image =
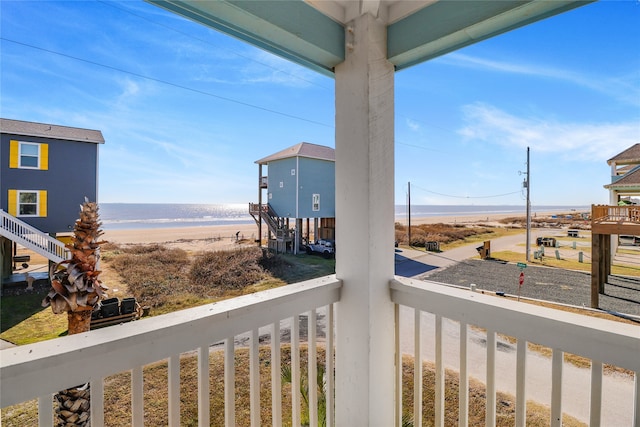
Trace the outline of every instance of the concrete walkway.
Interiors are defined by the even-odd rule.
[[[428,275],[440,269],[448,267],[464,260],[478,256],[478,252],[475,248],[480,244],[473,244],[460,247],[443,252],[437,253],[404,248],[396,249],[396,274],[403,277],[420,278],[428,277]],[[524,242],[525,238],[524,233],[499,238],[491,240],[491,252],[510,250],[515,250],[518,246]],[[533,232],[531,239],[535,241],[535,235]],[[418,267],[416,264],[422,264]]]

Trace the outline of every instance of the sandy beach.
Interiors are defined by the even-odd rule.
[[[167,228],[105,230],[103,237],[106,241],[118,244],[141,244],[158,243],[174,245],[180,245],[189,250],[193,250],[200,246],[204,250],[210,250],[236,244],[236,233],[239,233],[239,239],[250,242],[254,242],[258,234],[257,224],[237,224],[235,225],[207,226]],[[440,216],[412,218],[411,225],[439,223],[460,224],[466,224],[500,225],[499,220],[520,215],[512,214],[476,215]],[[406,225],[406,219],[397,218],[397,221]],[[263,233],[266,232],[266,225],[263,225]]]
[[[258,232],[257,225],[253,224],[235,224],[237,225],[205,226],[166,228],[138,229],[105,230],[102,237],[106,241],[117,244],[142,244],[159,243],[173,247],[180,247],[188,251],[221,250],[238,244],[236,240],[236,233],[238,233],[238,240],[247,243],[255,242]]]

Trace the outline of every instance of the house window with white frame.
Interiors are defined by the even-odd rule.
[[[23,142],[20,142],[19,147],[19,168],[27,168],[40,169],[40,144]]]
[[[17,211],[19,216],[38,216],[39,214],[38,210],[39,204],[39,195],[38,191],[18,191],[18,207]]]

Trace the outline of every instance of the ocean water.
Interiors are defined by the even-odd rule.
[[[249,205],[241,204],[142,204],[120,203],[100,203],[98,207],[104,230],[128,229],[170,228],[181,227],[244,224],[255,223],[248,211]]]
[[[248,212],[248,204],[142,204],[120,203],[101,203],[99,207],[100,216],[104,230],[166,228],[200,226],[244,224],[253,224],[254,220]],[[509,205],[411,205],[411,217],[416,218],[438,216],[445,216],[454,217],[472,215],[512,214],[516,216],[526,215],[525,206]],[[556,212],[561,213],[574,212],[590,212],[590,206],[532,206],[532,214],[540,212]],[[395,205],[396,220],[406,220],[408,208],[404,205]]]

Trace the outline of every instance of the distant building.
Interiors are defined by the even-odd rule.
[[[254,217],[259,227],[259,235],[262,235],[262,221],[267,224],[269,231],[268,244],[270,248],[280,252],[292,251],[296,253],[306,240],[311,239],[315,240],[322,239],[333,240],[335,236],[335,150],[329,147],[303,142],[256,161],[259,167],[259,203],[250,205],[250,212]],[[262,170],[267,167],[267,174]],[[292,227],[290,220],[294,222]]]
[[[626,201],[630,202],[632,198],[640,196],[640,144],[634,144],[634,145],[606,161],[611,168],[611,183],[604,186],[604,188],[608,189],[610,194],[610,205],[617,205]]]
[[[105,142],[101,131],[7,119],[0,119],[0,209],[4,211],[0,228],[0,237],[3,260],[2,277],[7,276],[7,265],[11,264],[10,254],[11,242],[17,242],[30,249],[46,252],[48,244],[43,244],[36,231],[40,232],[45,238],[71,232],[85,197],[92,201],[98,201],[98,157],[99,145]],[[26,231],[22,224],[38,229]]]

